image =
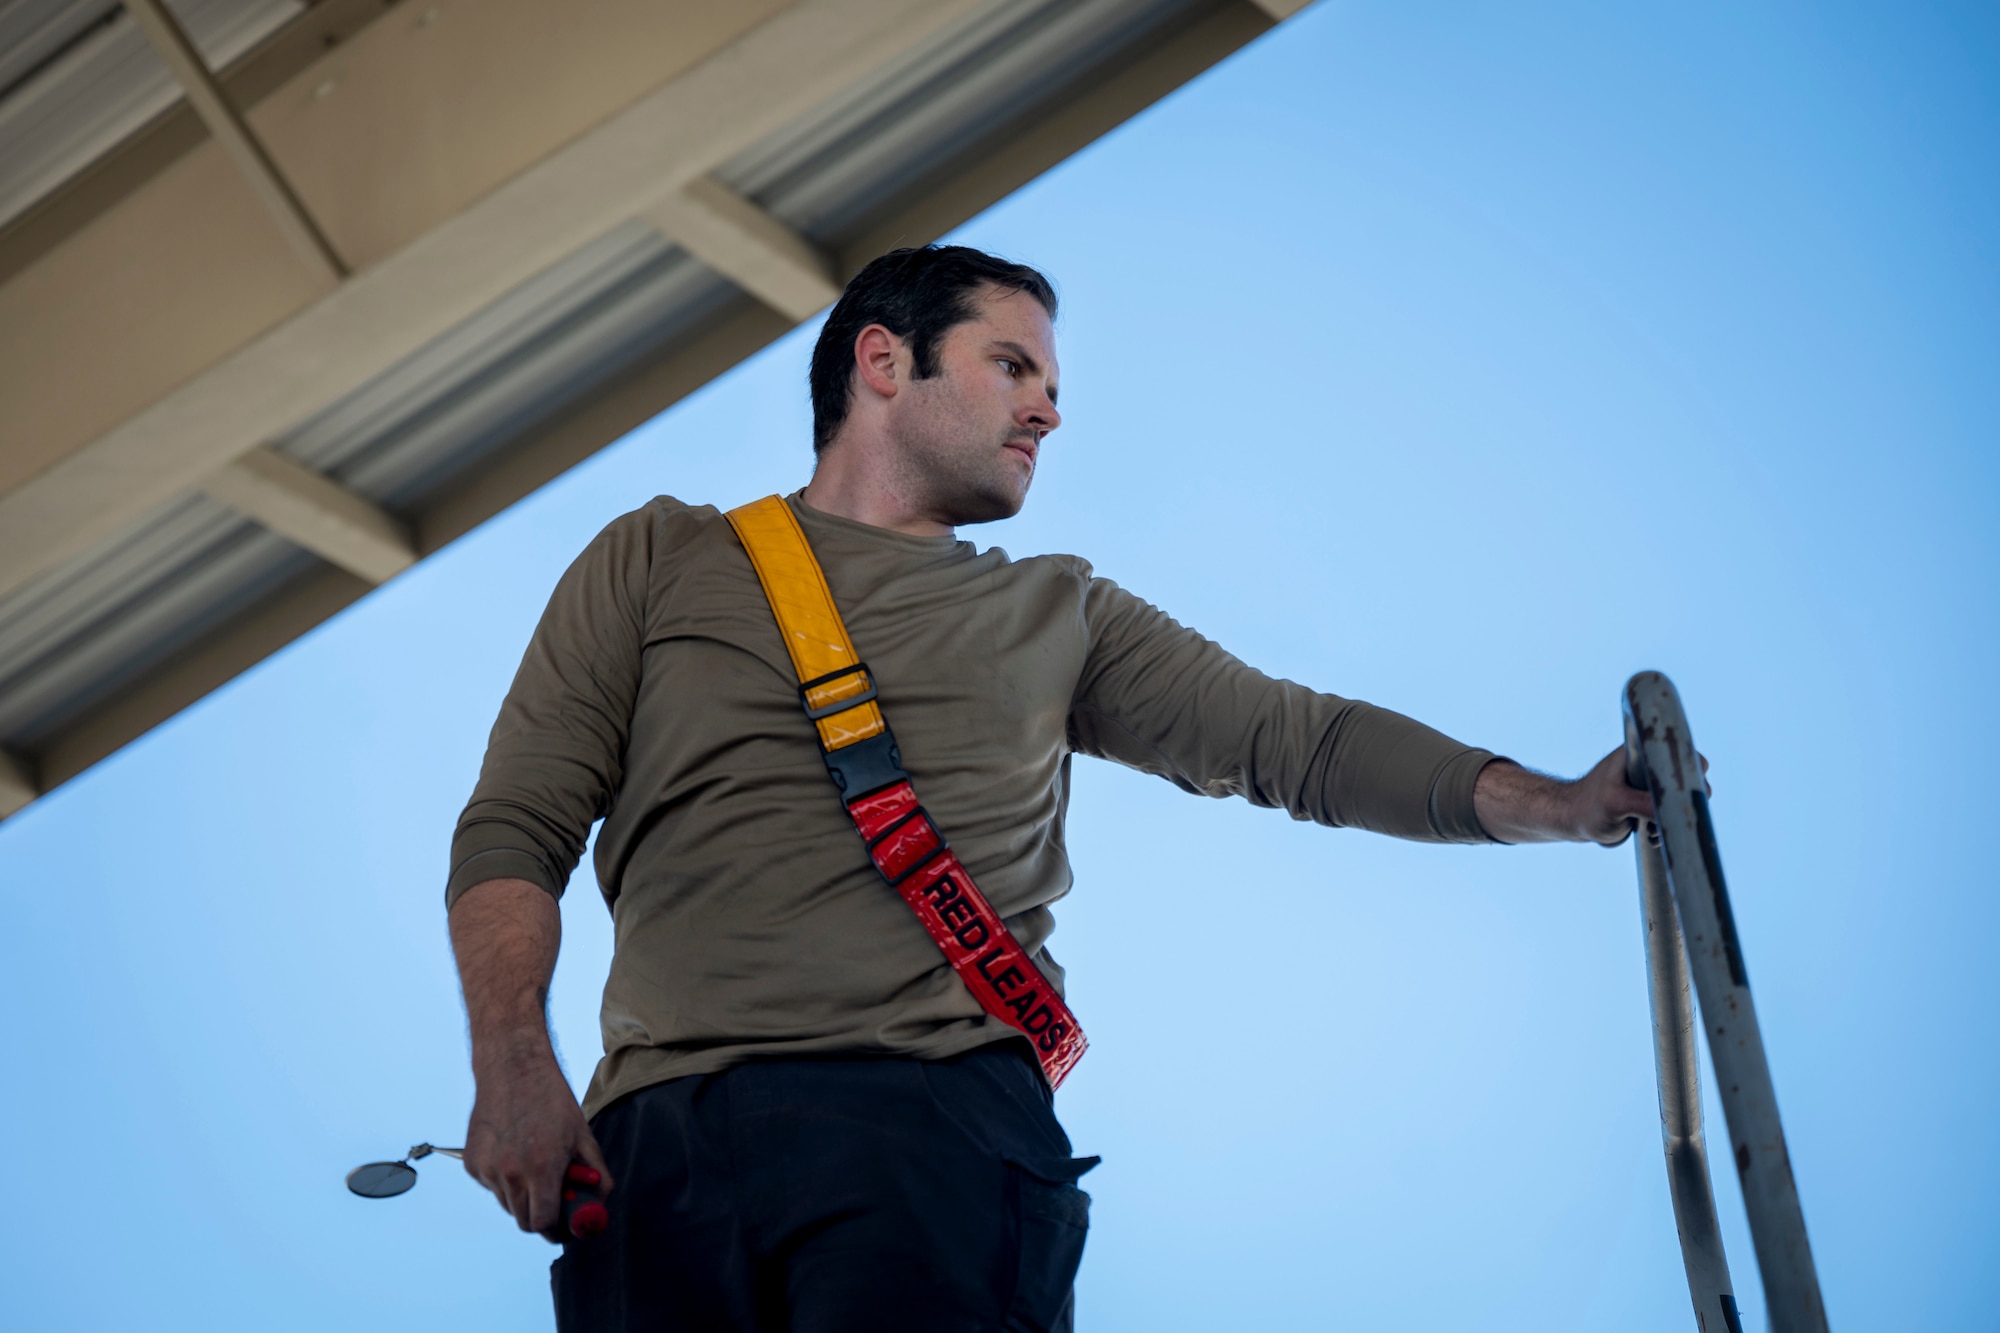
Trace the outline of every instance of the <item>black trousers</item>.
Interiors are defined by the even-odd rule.
[[[1071,1329],[1072,1285],[1084,1246],[1089,1199],[1074,1182],[1098,1160],[1075,1158],[1026,1043],[1007,1041],[941,1061],[878,1059],[768,1061],[655,1085],[616,1102],[592,1121],[616,1183],[608,1233],[588,1242],[570,1242],[551,1270],[560,1333],[713,1330],[808,1333]]]

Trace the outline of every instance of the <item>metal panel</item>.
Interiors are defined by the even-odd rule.
[[[115,20],[120,10],[119,0],[8,0],[0,5],[0,101],[5,98],[99,28]]]
[[[9,600],[0,630],[0,733],[8,747],[29,752],[77,715],[164,659],[317,564],[316,559],[205,497],[188,497],[84,563],[61,571]]]
[[[277,447],[393,511],[406,511],[526,427],[692,326],[734,297],[734,290],[636,223],[565,261],[277,442]],[[213,501],[191,496],[164,507],[140,527],[44,576],[0,604],[0,744],[28,751],[117,686],[319,564],[318,560]]]
[[[632,222],[558,264],[277,440],[275,446],[394,511],[415,512],[434,492],[558,406],[584,394],[637,359],[692,329],[735,296],[735,289],[645,226]]]
[[[1129,47],[1193,13],[1216,8],[1185,0],[1016,0],[947,35],[890,77],[879,79],[853,97],[735,157],[716,176],[765,207],[773,216],[828,249],[837,249],[884,202],[917,184],[953,159],[1062,96],[1121,47]]]
[[[54,36],[73,29],[69,44],[48,49],[37,66],[19,69],[16,82],[0,99],[0,223],[5,223],[180,99],[180,88],[138,27],[114,4],[106,17],[101,5],[50,5],[46,24],[33,31]],[[220,68],[306,9],[301,0],[176,0],[172,8],[210,68]],[[0,22],[11,23],[15,16],[10,9]]]

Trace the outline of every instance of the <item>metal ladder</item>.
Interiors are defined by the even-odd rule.
[[[1663,1136],[1669,1184],[1698,1329],[1703,1333],[1743,1333],[1718,1225],[1705,1148],[1689,979],[1698,996],[1745,1205],[1773,1333],[1826,1333],[1828,1325],[1720,861],[1701,765],[1678,694],[1664,674],[1642,671],[1625,686],[1624,709],[1628,781],[1651,791],[1661,842],[1635,835]]]

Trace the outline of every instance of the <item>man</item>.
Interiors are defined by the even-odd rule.
[[[613,522],[580,556],[555,591],[494,727],[482,775],[457,829],[448,899],[478,1082],[465,1163],[524,1227],[554,1237],[565,1165],[580,1160],[615,1185],[606,1235],[568,1243],[553,1272],[559,1326],[568,1329],[1067,1329],[1088,1201],[1074,1182],[1096,1159],[1073,1159],[1033,1042],[978,1000],[899,893],[884,882],[830,780],[761,576],[728,517],[663,497]],[[1072,753],[1111,758],[1209,796],[1233,794],[1313,820],[1437,842],[1620,841],[1651,808],[1612,754],[1577,783],[1544,778],[1388,711],[1266,678],[1068,555],[1015,560],[956,540],[956,528],[1016,514],[1059,415],[1054,293],[1040,273],[959,246],[890,253],[858,274],[827,319],[812,358],[816,470],[789,505],[874,683],[909,777],[958,857],[1050,987],[1060,989],[1050,905],[1071,887],[1062,830]],[[599,817],[596,868],[617,929],[601,1018],[605,1051],[580,1110],[553,1056],[543,1009],[560,933],[557,898]]]

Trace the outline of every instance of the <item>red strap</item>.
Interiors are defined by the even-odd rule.
[[[847,808],[880,874],[898,890],[983,1009],[1029,1038],[1051,1087],[1059,1087],[1088,1047],[1083,1031],[1067,1005],[1012,935],[918,802],[910,783],[905,780],[851,802]]]

